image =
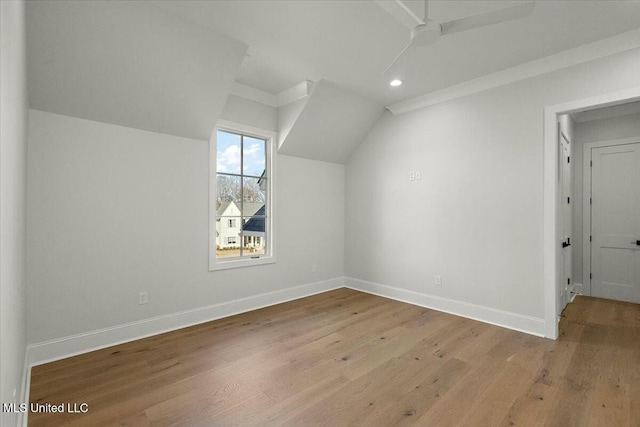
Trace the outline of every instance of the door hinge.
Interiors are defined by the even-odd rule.
[[[570,285],[571,283],[571,279],[569,278],[567,278],[567,284]]]
[[[589,275],[590,281],[592,278],[592,273],[590,273]]]
[[[570,197],[567,197],[567,202],[569,205],[570,201]]]
[[[590,198],[590,206],[592,203],[592,198]]]
[[[570,156],[568,156],[567,159],[567,163],[570,163]]]
[[[592,240],[592,235],[590,235],[590,243]]]
[[[594,166],[593,165],[593,161],[591,159],[590,163],[590,167]]]

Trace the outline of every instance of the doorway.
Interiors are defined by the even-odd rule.
[[[577,112],[628,103],[640,100],[640,87],[546,107],[544,113],[544,178],[543,182],[544,196],[543,225],[543,263],[544,267],[543,278],[545,317],[545,336],[554,340],[558,337],[559,307],[558,301],[560,290],[566,282],[563,278],[562,247],[562,237],[560,227],[561,221],[560,196],[561,190],[558,178],[560,155],[558,148],[558,117],[563,114]]]

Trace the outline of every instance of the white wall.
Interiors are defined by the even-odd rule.
[[[573,181],[574,185],[573,192],[575,199],[573,207],[573,234],[575,241],[574,250],[573,275],[575,283],[584,283],[583,270],[583,186],[584,179],[583,174],[584,143],[588,143],[640,136],[640,113],[576,123],[573,154],[575,158],[573,166]]]
[[[28,342],[32,344],[229,301],[344,276],[344,166],[278,155],[277,222],[277,264],[208,272],[208,143],[32,110],[29,121],[28,214]],[[255,117],[242,117],[230,113],[222,117],[255,126]],[[149,304],[137,305],[139,290],[149,291]],[[311,272],[311,263],[319,265],[316,273]]]
[[[394,287],[399,289],[458,302],[458,307],[488,307],[484,314],[501,310],[532,320],[544,318],[543,263],[543,108],[547,106],[632,87],[640,86],[640,49],[630,51],[396,116],[387,112],[352,156],[346,168],[346,276]],[[421,181],[409,181],[409,171],[421,171]],[[434,287],[434,275],[443,275],[443,287]]]
[[[0,70],[0,234],[0,308],[0,402],[5,403],[17,402],[21,400],[26,338],[25,297],[25,224],[26,185],[27,100],[25,65],[25,22],[24,3],[20,1],[1,1],[0,6],[1,23]],[[16,425],[15,414],[1,412],[0,425]]]

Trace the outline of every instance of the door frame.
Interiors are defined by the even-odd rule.
[[[587,278],[589,278],[588,283],[583,283],[583,290],[584,294],[590,296],[592,292],[590,276],[591,270],[591,246],[590,242],[591,230],[591,205],[589,202],[591,195],[591,186],[592,168],[590,167],[591,155],[591,150],[594,148],[607,147],[640,143],[640,136],[635,137],[625,138],[611,140],[591,142],[583,144],[583,282],[587,282]]]
[[[565,203],[567,197],[574,200],[571,176],[572,176],[573,165],[569,162],[564,162],[564,145],[568,146],[569,157],[573,156],[573,150],[575,145],[563,130],[561,124],[558,122],[558,147],[559,159],[558,163],[559,197],[559,230],[561,241],[564,241],[565,237],[572,239],[572,229],[565,224],[566,218],[566,209],[569,208],[569,216],[572,220],[572,205],[569,203]],[[574,285],[571,268],[572,264],[572,255],[573,247],[570,246],[561,250],[559,267],[562,272],[562,281],[558,295],[561,301],[556,301],[557,307],[557,312],[561,313],[570,301],[570,295],[572,294]],[[564,194],[564,186],[568,185],[568,194]],[[569,168],[568,178],[565,176],[565,168]],[[568,179],[568,183],[564,181]],[[565,283],[568,278],[569,280]]]
[[[556,313],[556,301],[558,297],[558,290],[561,283],[560,269],[562,264],[559,258],[562,254],[560,247],[559,225],[560,215],[558,200],[558,180],[556,179],[559,161],[557,148],[558,138],[558,130],[557,123],[559,115],[631,102],[640,100],[640,86],[619,91],[544,107],[543,175],[543,280],[544,302],[545,337],[557,340],[558,334],[559,313]]]

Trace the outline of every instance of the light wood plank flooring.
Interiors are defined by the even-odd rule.
[[[579,296],[567,309],[561,324],[561,338],[553,341],[346,289],[341,289],[32,368],[30,401],[41,403],[88,403],[87,414],[32,413],[28,425],[213,426],[256,426],[279,425],[296,426],[452,426],[457,425],[480,426],[611,426],[640,425],[640,306]]]

